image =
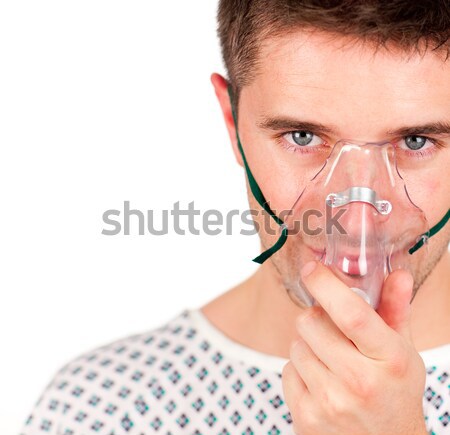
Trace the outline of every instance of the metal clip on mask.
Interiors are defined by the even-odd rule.
[[[252,194],[260,205],[279,226],[279,235],[276,243],[253,260],[261,265],[286,243],[289,235],[295,249],[290,250],[289,266],[285,271],[284,282],[296,304],[310,306],[316,303],[301,279],[299,271],[309,260],[319,260],[374,308],[378,307],[382,286],[387,275],[397,268],[410,269],[412,254],[417,263],[426,253],[427,248],[419,249],[450,220],[450,211],[435,225],[430,229],[423,211],[413,202],[411,192],[406,188],[409,172],[414,176],[407,158],[397,153],[394,145],[388,141],[368,143],[343,139],[334,144],[324,162],[315,152],[305,154],[298,163],[303,179],[308,180],[291,207],[289,215],[284,221],[271,209],[251,171],[240,140],[230,86],[228,89],[236,131],[238,147],[241,154]],[[315,216],[315,230],[301,228],[300,222],[304,222],[307,214]]]

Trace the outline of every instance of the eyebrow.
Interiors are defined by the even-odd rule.
[[[337,135],[337,128],[334,126],[327,126],[321,123],[306,121],[302,121],[286,117],[265,117],[257,123],[258,127],[266,130],[281,131],[279,130],[293,131],[297,131],[301,130],[312,131],[316,133],[325,133]],[[394,130],[387,131],[386,134],[392,136],[404,136],[424,134],[443,135],[450,134],[450,122],[440,121],[410,126],[404,126]]]
[[[422,134],[443,135],[450,134],[450,122],[444,122],[438,121],[436,122],[428,123],[415,126],[408,126],[402,127],[393,131],[387,131],[387,135],[404,136],[418,134]]]

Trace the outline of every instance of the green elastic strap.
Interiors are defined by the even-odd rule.
[[[439,231],[443,228],[450,218],[450,209],[449,209],[443,218],[434,226],[431,229],[420,236],[420,240],[411,248],[408,250],[409,254],[412,254],[422,247],[429,238],[433,236]]]
[[[282,229],[280,237],[274,245],[253,259],[254,262],[261,264],[282,247],[287,240],[288,230],[283,221],[273,212],[265,198],[254,177],[250,169],[244,153],[238,132],[237,120],[230,86],[228,84],[228,92],[230,100],[235,127],[238,147],[241,154],[252,194],[261,206],[275,221]]]

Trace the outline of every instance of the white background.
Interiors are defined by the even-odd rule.
[[[251,259],[260,251],[257,236],[239,236],[240,225],[234,226],[234,236],[180,236],[171,231],[169,236],[133,235],[102,236],[102,213],[108,209],[123,210],[124,200],[140,210],[170,209],[177,200],[185,208],[193,200],[197,209],[247,210],[243,169],[236,164],[209,77],[213,71],[224,73],[216,31],[216,1],[189,2],[181,0],[167,2],[98,0],[54,1],[9,0],[0,2],[0,294],[0,434],[17,433],[43,390],[58,369],[80,353],[119,338],[156,327],[187,307],[199,307],[246,277],[256,268]]]

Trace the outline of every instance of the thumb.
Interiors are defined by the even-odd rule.
[[[392,272],[386,279],[382,290],[380,302],[377,312],[389,326],[400,334],[410,342],[412,342],[412,338],[410,325],[411,309],[410,304],[412,296],[413,284],[413,277],[408,271],[400,269]]]

